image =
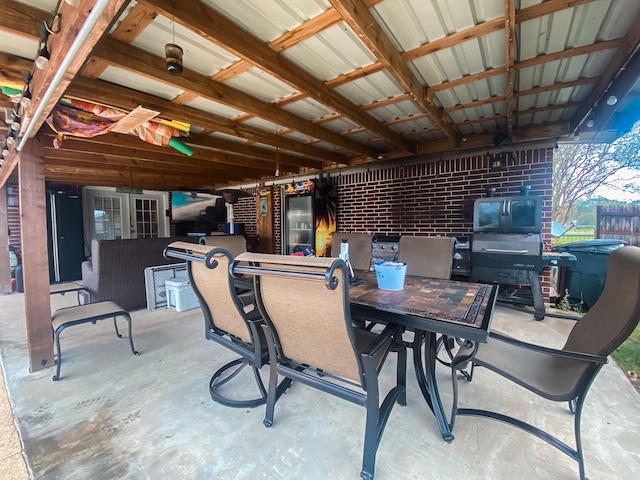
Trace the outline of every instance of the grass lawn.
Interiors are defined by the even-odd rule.
[[[613,358],[620,367],[628,376],[638,390],[640,391],[640,362],[640,325],[630,336],[612,355]]]

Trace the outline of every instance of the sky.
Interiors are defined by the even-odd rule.
[[[612,200],[629,201],[640,200],[640,193],[636,193],[636,194],[605,186],[599,188],[595,191],[594,196],[601,196]],[[640,180],[638,177],[639,173],[637,170],[628,169],[624,169],[617,174],[615,179],[609,183],[621,185],[628,184],[635,180],[637,184]],[[633,180],[634,174],[636,178]]]

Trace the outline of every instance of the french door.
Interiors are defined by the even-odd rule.
[[[99,240],[112,239],[163,237],[168,236],[168,226],[165,214],[167,207],[167,194],[160,192],[133,194],[101,189],[85,188],[85,230],[89,239],[95,238]]]

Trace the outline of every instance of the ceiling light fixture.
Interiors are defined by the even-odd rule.
[[[47,23],[45,22],[40,22],[36,24],[36,27],[40,37],[38,49],[38,54],[35,61],[35,66],[41,70],[45,69],[48,64],[50,57],[50,53],[48,49],[48,38],[50,33],[52,33]]]
[[[19,103],[21,107],[27,109],[31,106],[32,100],[32,96],[30,88],[30,83],[28,80],[23,90],[21,98]]]
[[[607,105],[612,106],[614,106],[617,102],[618,100],[616,96],[614,95],[610,95],[607,99],[606,101]]]
[[[50,58],[50,53],[48,47],[47,38],[43,38],[45,39],[41,39],[38,54],[35,60],[35,65],[38,69],[43,70],[47,68]]]
[[[7,135],[6,142],[7,146],[12,147],[15,145],[16,141],[16,135],[17,135],[15,131],[9,131],[11,132]]]
[[[11,129],[17,132],[20,130],[21,124],[21,119],[20,115],[16,112],[14,110],[13,115],[13,117],[11,125],[10,124]]]

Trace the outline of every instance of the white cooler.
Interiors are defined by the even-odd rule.
[[[165,283],[167,303],[168,307],[173,308],[178,312],[180,312],[199,307],[199,302],[188,280],[184,279],[185,280],[166,280]]]

